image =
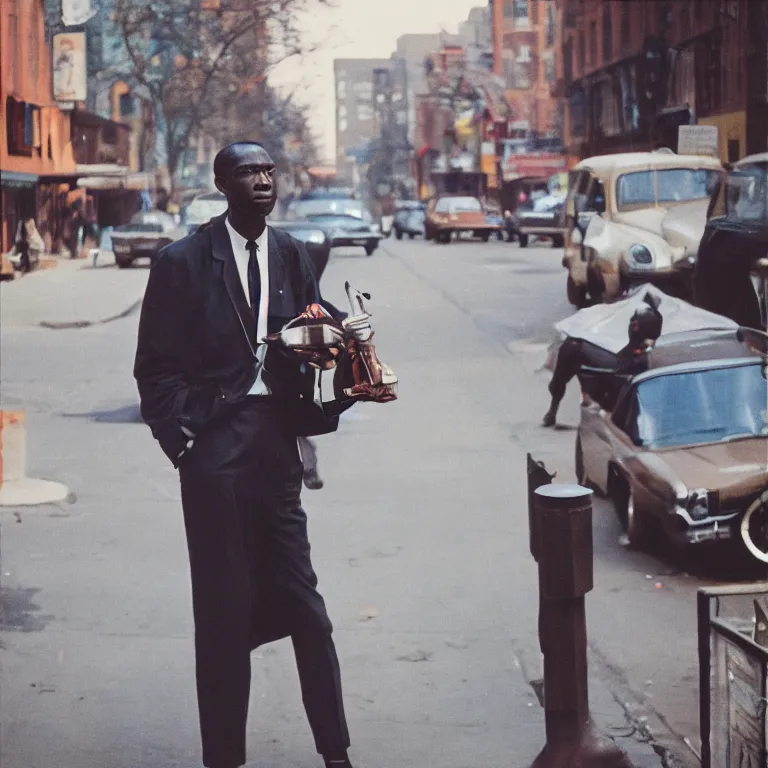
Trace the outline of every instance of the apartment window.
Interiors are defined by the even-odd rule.
[[[612,23],[612,16],[610,4],[604,4],[603,9],[602,26],[603,48],[603,63],[609,63],[613,58]]]
[[[569,37],[565,42],[563,46],[563,71],[564,81],[567,86],[573,81],[573,38]]]
[[[539,21],[539,0],[531,0],[531,18],[533,25],[538,25]]]
[[[554,8],[552,3],[550,3],[547,8],[547,36],[546,38],[548,47],[552,47],[555,42],[555,23]]]
[[[30,104],[17,101],[10,96],[6,102],[7,139],[8,149],[11,154],[31,156],[35,147],[36,133],[39,137],[39,109]]]
[[[586,45],[585,34],[583,30],[580,29],[578,37],[579,47],[578,53],[579,61],[579,66],[580,72],[584,72],[583,71],[585,67],[586,49]]]
[[[687,4],[682,4],[679,10],[679,19],[680,35],[681,39],[687,39],[691,34],[691,16],[690,18],[691,7]]]
[[[590,23],[589,38],[589,61],[590,65],[595,66],[597,63],[597,23],[594,21]]]
[[[15,0],[11,0],[10,10],[7,19],[8,26],[7,31],[7,38],[9,51],[8,55],[9,69],[8,67],[9,87],[12,88],[19,86],[18,63],[18,55],[19,51],[18,42],[18,19],[17,6]]]
[[[28,33],[28,62],[29,70],[36,89],[39,64],[39,48],[38,37],[39,15],[37,4],[33,4],[30,15]]]
[[[366,104],[358,104],[356,110],[356,114],[358,122],[367,122],[373,120],[373,109],[370,105]]]
[[[504,0],[503,5],[503,16],[510,19],[514,18],[515,10],[516,0]]]
[[[631,40],[630,13],[630,9],[627,3],[623,3],[619,6],[620,10],[620,44],[623,50],[630,46]]]
[[[514,24],[516,28],[527,28],[530,26],[529,7],[529,0],[514,0]]]

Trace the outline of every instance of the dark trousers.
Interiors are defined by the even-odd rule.
[[[549,391],[555,406],[561,401],[564,396],[568,382],[577,375],[584,390],[599,403],[602,399],[606,373],[589,376],[585,368],[591,367],[604,370],[610,375],[619,366],[619,357],[615,354],[601,348],[589,342],[580,339],[568,337],[559,348],[554,372],[549,385]]]
[[[290,416],[270,398],[251,398],[231,417],[199,438],[180,466],[182,498],[190,560],[194,612],[198,701],[205,766],[239,766],[245,763],[246,725],[251,677],[250,651],[262,644],[290,635],[293,643],[305,707],[318,752],[327,757],[343,756],[350,744],[343,707],[339,666],[332,636],[332,626],[311,565],[306,516],[300,504],[303,469]]]

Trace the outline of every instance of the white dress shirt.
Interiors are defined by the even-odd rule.
[[[260,277],[260,288],[261,292],[257,325],[257,344],[268,335],[268,319],[269,299],[268,228],[265,229],[261,236],[255,241],[258,247],[257,255]],[[248,275],[248,267],[250,255],[246,247],[248,241],[233,228],[227,216],[226,223],[238,272],[246,299],[250,302]],[[270,395],[270,391],[262,379],[261,370],[267,350],[267,344],[260,343],[256,349],[259,373],[248,395]]]

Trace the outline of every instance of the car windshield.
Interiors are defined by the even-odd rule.
[[[628,173],[620,176],[617,183],[617,203],[619,211],[633,207],[652,206],[660,204],[691,201],[708,198],[707,186],[708,178],[716,171],[703,169],[671,168],[672,169],[648,170]]]
[[[365,211],[359,201],[348,199],[344,200],[326,199],[299,201],[291,204],[288,211],[293,217],[300,219],[313,218],[319,216],[349,216],[361,219],[366,219]]]
[[[533,203],[533,212],[542,212],[554,210],[564,202],[564,198],[549,195],[538,199]]]
[[[450,198],[442,198],[437,202],[435,210],[441,213],[449,213],[482,212],[482,206],[480,202],[477,198],[469,197],[452,197]]]
[[[726,211],[729,219],[747,222],[768,222],[768,175],[764,167],[756,166],[748,166],[744,168],[739,168],[737,172],[729,174],[726,180]]]
[[[659,376],[639,383],[636,394],[638,409],[636,441],[639,445],[654,449],[713,443],[742,438],[768,435],[768,428],[765,417],[767,389],[766,381],[762,374],[761,365],[758,363]]]
[[[188,223],[205,223],[214,217],[224,213],[228,208],[228,204],[226,199],[223,194],[217,192],[202,195],[196,198],[190,203],[185,212],[185,218]]]

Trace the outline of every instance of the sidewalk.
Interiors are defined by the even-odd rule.
[[[95,268],[90,259],[59,259],[55,267],[33,272],[15,280],[0,283],[0,322],[4,329],[20,326],[81,327],[109,320],[138,308],[146,283],[149,269],[138,266],[130,269],[117,269],[112,260],[101,257]]]

